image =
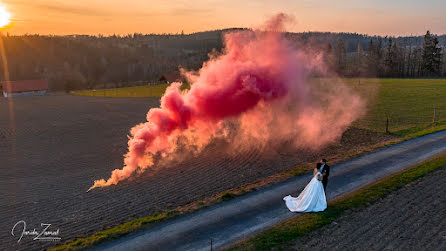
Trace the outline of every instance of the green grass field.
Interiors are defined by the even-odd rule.
[[[89,96],[105,97],[124,98],[133,97],[137,98],[148,97],[161,97],[164,93],[169,84],[156,84],[154,85],[150,85],[130,87],[121,88],[105,89],[94,90],[82,91],[74,91],[69,93],[74,95]],[[189,88],[189,84],[183,84],[181,89]]]
[[[354,126],[380,132],[386,132],[386,120],[389,119],[389,131],[396,136],[405,137],[413,137],[440,130],[446,129],[446,79],[359,79],[342,79],[346,84],[359,93],[368,104],[368,111],[366,116],[355,123]],[[159,84],[155,85],[89,91],[85,91],[71,92],[75,95],[111,97],[161,97],[168,85],[166,84]],[[182,86],[182,89],[190,88],[188,84]]]
[[[389,132],[395,135],[404,137],[407,136],[412,137],[443,129],[446,129],[446,79],[346,79],[345,82],[354,89],[358,91],[367,101],[369,105],[367,115],[356,123],[355,126],[369,129],[381,132],[385,132],[387,118],[389,118]]]

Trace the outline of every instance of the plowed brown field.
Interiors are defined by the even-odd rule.
[[[274,152],[255,149],[240,151],[236,156],[225,154],[225,148],[229,146],[224,143],[214,143],[197,156],[192,156],[177,164],[161,168],[155,172],[150,171],[112,187],[85,192],[97,178],[108,178],[112,169],[121,168],[123,155],[127,149],[127,134],[131,127],[144,121],[149,108],[159,106],[159,99],[153,98],[129,99],[97,98],[63,95],[14,98],[12,103],[8,103],[8,99],[0,98],[0,224],[0,250],[36,250],[59,244],[74,238],[86,236],[98,231],[132,219],[190,203],[292,168],[304,162],[313,161],[320,157],[321,153],[311,153],[285,147]],[[350,150],[388,140],[389,136],[351,128],[344,135],[340,143],[329,146],[323,150],[324,156],[343,154]],[[50,223],[52,230],[59,229],[62,241],[56,243],[52,242],[33,241],[31,236],[26,236],[17,244],[18,236],[11,236],[11,229],[19,220],[25,220],[28,230],[41,229],[40,223]],[[12,110],[14,119],[9,115]]]

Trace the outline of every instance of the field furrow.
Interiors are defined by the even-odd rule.
[[[200,153],[187,155],[180,161],[174,164],[161,164],[114,186],[96,189],[88,193],[86,191],[96,179],[108,178],[113,169],[122,168],[123,156],[127,150],[127,135],[133,126],[145,121],[146,114],[149,108],[159,106],[159,98],[121,99],[59,95],[50,95],[39,97],[20,97],[13,100],[14,123],[10,122],[9,105],[6,99],[0,99],[0,114],[6,114],[6,119],[0,120],[0,203],[0,225],[6,226],[6,231],[0,231],[0,250],[36,250],[55,245],[105,229],[136,218],[185,205],[296,167],[307,161],[314,161],[321,157],[321,153],[295,149],[286,144],[274,151],[266,147],[243,148],[229,154],[231,144],[226,142],[213,142]],[[330,146],[322,151],[328,155],[341,155],[351,150],[355,151],[358,145],[370,145],[394,138],[390,136],[359,129],[349,129],[344,135],[341,141]],[[25,237],[17,244],[17,236],[12,236],[10,232],[15,223],[21,220],[27,221],[27,228],[39,228],[41,223],[50,223],[54,229],[59,228],[62,241],[57,243],[33,241],[31,237]]]

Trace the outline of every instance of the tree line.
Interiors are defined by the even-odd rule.
[[[414,44],[407,44],[391,37],[379,37],[375,40],[371,38],[366,48],[363,48],[360,43],[357,44],[356,51],[348,52],[344,40],[339,39],[333,48],[332,44],[328,42],[325,52],[325,59],[330,68],[334,70],[338,75],[348,77],[387,77],[410,78],[418,78],[422,77],[431,78],[435,78],[446,77],[446,55],[444,52],[444,46],[440,45],[439,38],[427,31],[421,46]]]
[[[161,35],[151,34],[147,35],[135,34],[124,36],[87,36],[83,35],[61,36],[53,36],[31,35],[16,36],[0,35],[3,42],[8,71],[10,80],[41,79],[46,79],[49,84],[50,90],[67,90],[121,87],[131,85],[135,82],[156,82],[164,75],[178,70],[179,66],[189,69],[199,69],[212,50],[221,50],[221,35],[223,31],[207,33],[197,33],[189,35],[179,35],[165,34]],[[0,79],[5,80],[5,73],[0,70]],[[6,62],[1,57],[1,70]]]
[[[220,52],[224,46],[222,39],[223,33],[241,29],[228,29],[186,34],[134,34],[123,36],[89,36],[85,35],[55,36],[31,35],[13,36],[1,34],[10,80],[39,79],[46,79],[53,90],[107,88],[128,86],[135,82],[157,82],[164,75],[176,71],[181,67],[191,70],[198,70],[214,51]],[[446,35],[436,36],[428,31],[425,36],[395,37],[370,36],[354,33],[309,32],[301,33],[285,33],[286,37],[297,44],[321,48],[324,52],[327,65],[340,76],[351,77],[401,77],[405,78],[422,77],[446,77],[446,61],[444,49],[446,45]],[[0,71],[0,80],[6,79],[4,72]],[[1,57],[1,70],[5,63]]]

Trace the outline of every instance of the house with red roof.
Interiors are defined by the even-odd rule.
[[[9,97],[25,95],[44,95],[48,90],[48,85],[46,81],[44,80],[23,80],[19,81],[7,81],[1,82],[3,94],[4,97]]]
[[[179,72],[173,72],[166,74],[162,75],[160,79],[158,80],[161,82],[167,82],[169,84],[175,82],[186,82],[186,78]]]

